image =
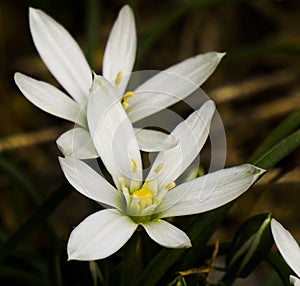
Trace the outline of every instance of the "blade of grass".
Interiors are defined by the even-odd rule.
[[[281,141],[269,150],[267,151],[257,159],[252,161],[250,159],[250,163],[265,169],[269,169],[271,168],[278,162],[286,156],[300,145],[300,129],[299,129]]]
[[[299,127],[300,123],[300,108],[299,108],[293,112],[282,121],[279,125],[266,139],[255,151],[248,161],[252,162],[255,162],[260,157],[273,147],[275,145]]]
[[[269,252],[268,256],[267,256],[266,260],[273,268],[277,273],[281,279],[284,285],[287,286],[291,285],[289,281],[289,276],[293,273],[284,260],[279,256],[272,252]]]
[[[164,248],[166,249],[162,249],[145,269],[140,276],[138,281],[138,285],[149,286],[153,285],[157,285],[159,281],[175,263],[187,250],[182,249],[178,249],[172,250]],[[214,231],[217,226],[220,222],[231,206],[232,204],[227,205],[210,212],[196,216],[191,223],[190,222],[185,230],[193,242],[197,240],[197,244],[202,244],[203,247]]]
[[[137,65],[140,60],[151,48],[161,37],[164,33],[186,14],[197,9],[200,9],[205,7],[212,6],[220,4],[226,4],[239,1],[244,1],[242,0],[198,0],[194,1],[186,1],[186,4],[181,3],[172,10],[168,9],[168,15],[163,15],[162,19],[158,20],[156,25],[147,33],[148,36],[141,41],[140,49],[138,51],[137,61]]]
[[[16,249],[19,244],[38,227],[43,224],[46,220],[53,212],[63,200],[67,198],[71,193],[67,185],[63,185],[54,192],[45,202],[41,204],[27,220],[24,224],[22,224],[18,230],[5,242],[1,245],[0,250],[0,263],[2,263],[5,259],[12,251]]]
[[[39,205],[42,199],[37,190],[18,168],[6,159],[2,157],[0,157],[0,168],[5,174],[11,178],[13,182],[20,186],[26,193],[31,201],[35,206]]]
[[[220,222],[234,203],[232,202],[214,211],[203,214],[200,221],[196,220],[186,229],[186,231],[192,240],[197,240],[198,247],[198,251],[201,252],[201,243],[204,249],[205,244]],[[163,276],[175,263],[184,253],[184,250],[174,250],[162,249],[145,269],[140,277],[138,285],[155,285]],[[300,130],[298,130],[277,144],[266,153],[253,162],[250,162],[264,169],[270,169],[283,158],[293,151],[296,147],[300,145]]]
[[[91,67],[94,67],[94,55],[96,44],[97,35],[96,31],[100,30],[99,29],[100,18],[99,13],[100,10],[99,7],[101,5],[101,1],[93,0],[90,0],[86,1],[86,18],[85,29],[87,48],[86,56],[89,63]]]

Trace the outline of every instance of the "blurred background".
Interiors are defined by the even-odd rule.
[[[35,7],[43,10],[64,26],[79,43],[94,71],[101,74],[102,57],[107,37],[119,10],[125,4],[130,4],[135,13],[138,37],[138,53],[135,70],[162,70],[191,56],[210,51],[226,52],[227,54],[215,72],[202,87],[215,102],[224,124],[227,138],[227,166],[244,163],[258,146],[282,119],[300,106],[300,2],[296,0],[148,0],[114,1],[95,0],[79,1],[35,0],[0,0],[0,119],[2,123],[0,129],[0,241],[5,241],[31,216],[40,204],[66,182],[56,159],[60,155],[55,143],[56,138],[67,129],[71,128],[72,124],[41,111],[25,99],[14,83],[13,74],[18,71],[59,86],[38,56],[31,38],[28,21],[28,7]],[[64,253],[67,239],[72,227],[95,210],[95,204],[73,191],[57,199],[60,203],[54,202],[50,217],[51,232],[44,222],[25,234],[20,246],[4,259],[5,263],[0,268],[0,281],[12,281],[19,274],[29,283],[12,282],[8,285],[40,285],[38,278],[50,275],[57,266],[53,249],[59,248],[60,253]],[[282,161],[236,203],[224,221],[213,239],[230,240],[239,224],[253,214],[271,211],[293,234],[296,238],[300,239],[300,215],[298,210],[300,179],[300,152],[299,148]],[[259,282],[251,280],[253,285],[276,285],[267,265],[263,264],[258,271]],[[35,280],[27,277],[28,269],[37,273]]]

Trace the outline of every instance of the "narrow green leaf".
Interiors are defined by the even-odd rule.
[[[231,203],[212,211],[208,212],[194,217],[184,230],[188,234],[191,239],[192,243],[196,243],[202,245],[203,248],[210,237],[221,220],[227,212],[232,205]],[[166,273],[175,263],[179,259],[188,251],[184,249],[172,249],[163,248],[145,269],[142,273],[138,281],[138,285],[148,286],[157,285],[159,281]]]
[[[206,7],[217,5],[226,4],[235,2],[243,0],[195,0],[191,1],[192,0],[184,2],[186,3],[181,3],[172,9],[168,9],[168,15],[163,15],[161,19],[157,21],[158,24],[153,27],[152,30],[147,33],[147,37],[142,40],[138,53],[137,62],[139,62],[140,58],[146,54],[159,39],[161,39],[162,35],[171,27],[185,15],[190,12]],[[171,0],[168,4],[170,7]]]
[[[280,277],[285,286],[290,286],[289,277],[293,273],[284,260],[278,255],[273,252],[269,252],[268,256],[267,256],[266,260],[274,269]]]
[[[20,170],[10,162],[6,159],[2,157],[0,157],[0,169],[13,180],[13,182],[20,186],[28,196],[32,202],[36,207],[41,201],[41,197],[36,189]]]
[[[97,44],[96,39],[99,38],[95,36],[95,32],[99,30],[100,18],[99,13],[100,9],[101,1],[93,0],[87,0],[89,1],[85,1],[86,7],[86,16],[85,31],[87,47],[86,56],[89,63],[92,68],[94,65],[94,56],[96,45]]]
[[[43,224],[46,220],[63,200],[68,197],[71,193],[67,185],[63,185],[63,186],[56,190],[43,204],[38,207],[29,219],[23,224],[20,227],[8,240],[1,245],[0,250],[0,263],[14,250],[16,249],[19,244],[39,226]]]
[[[284,139],[254,161],[249,162],[253,164],[264,169],[269,169],[271,168],[277,163],[300,145],[300,129],[299,129]]]
[[[299,108],[293,112],[282,121],[278,126],[266,139],[255,151],[248,161],[253,162],[257,160],[262,156],[269,150],[279,142],[282,140],[292,132],[296,130],[299,127],[300,123],[300,108]]]

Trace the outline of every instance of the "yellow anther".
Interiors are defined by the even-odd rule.
[[[132,97],[134,96],[134,92],[129,91],[131,92],[126,92],[122,99],[122,105],[125,110],[126,108],[127,110],[128,106],[127,100]]]
[[[154,170],[155,173],[158,174],[164,166],[164,163],[160,163]]]
[[[146,180],[143,185],[140,189],[133,192],[132,195],[135,196],[141,197],[148,196],[152,196],[152,192],[151,191],[148,187],[149,183],[149,180]]]
[[[126,186],[126,182],[124,178],[119,178],[119,181],[122,185],[124,188]]]
[[[135,173],[137,172],[137,166],[138,168],[136,161],[133,159],[131,159],[132,167],[132,172]]]
[[[122,77],[122,73],[123,72],[119,71],[116,76],[115,83],[117,85],[119,85],[121,81]]]
[[[175,182],[172,182],[168,184],[164,187],[165,190],[169,190],[175,187],[176,186]]]
[[[139,199],[139,203],[141,208],[143,209],[146,207],[151,205],[152,203],[152,195],[153,195],[151,191],[148,187],[149,182],[150,181],[146,180],[143,185],[139,190],[133,192],[132,195],[132,196],[140,198]]]

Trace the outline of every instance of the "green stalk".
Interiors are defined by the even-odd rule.
[[[18,230],[5,242],[1,245],[0,250],[0,264],[9,256],[11,252],[15,250],[22,241],[28,236],[38,227],[44,224],[47,219],[53,212],[62,201],[68,197],[71,193],[67,185],[63,185],[54,192],[45,202],[41,204],[27,220],[26,222],[22,224]]]

